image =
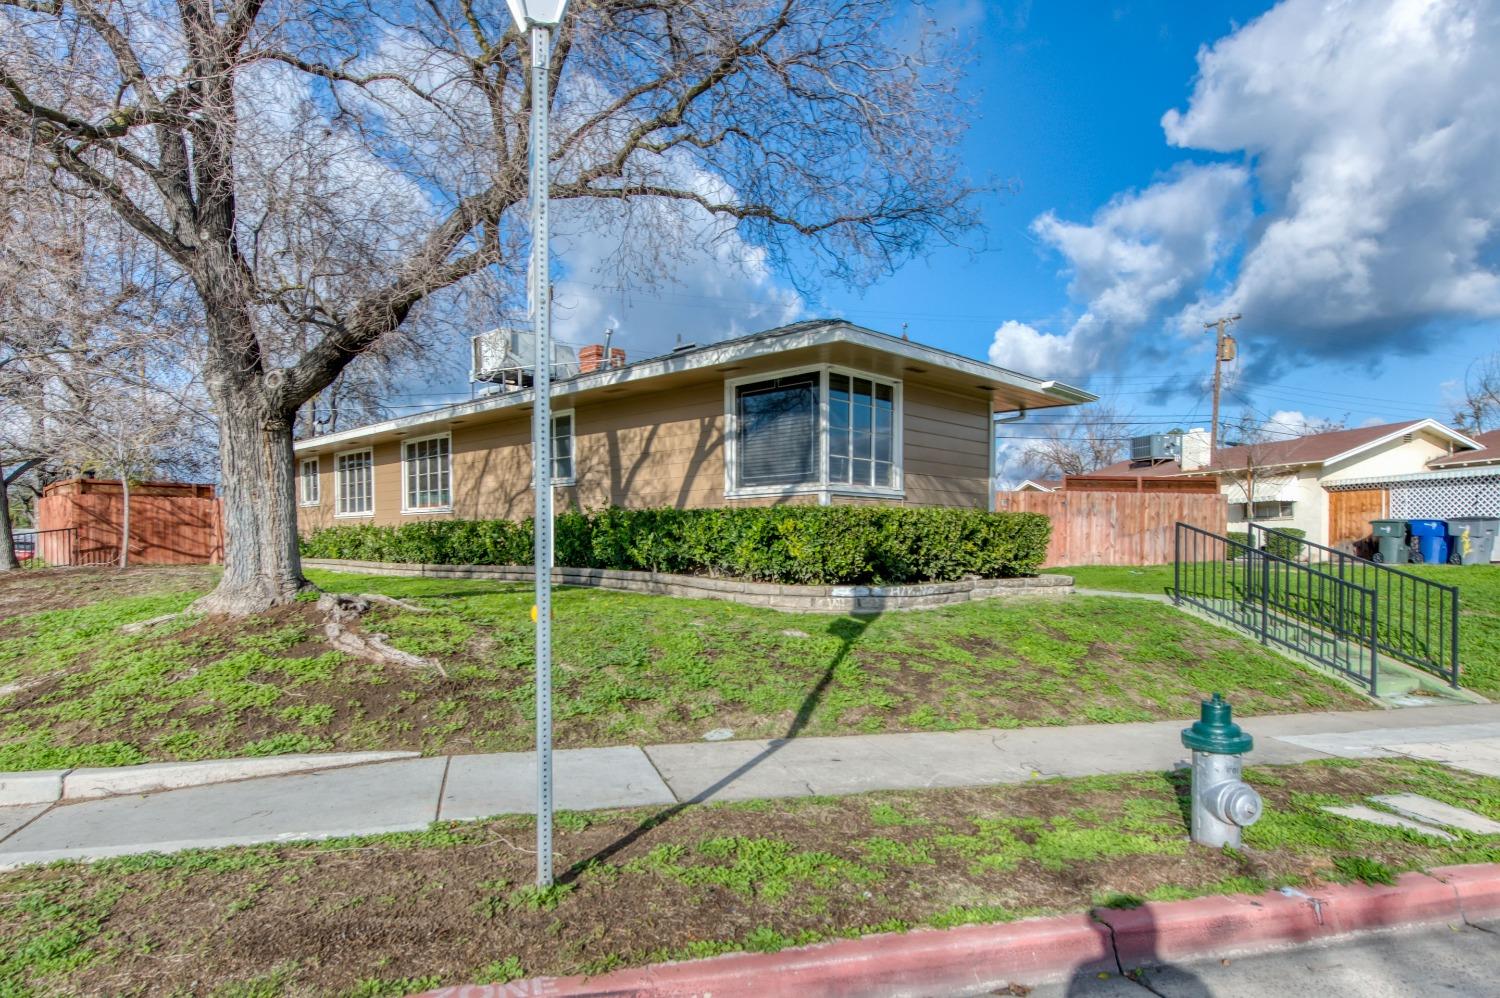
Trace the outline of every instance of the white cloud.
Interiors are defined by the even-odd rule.
[[[1162,120],[1168,140],[1177,146],[1249,155],[1267,211],[1227,294],[1205,296],[1205,309],[1242,311],[1246,330],[1313,355],[1355,354],[1382,347],[1413,350],[1432,346],[1432,320],[1500,316],[1500,170],[1500,77],[1495,60],[1500,48],[1500,5],[1464,0],[1289,0],[1199,54],[1199,76],[1186,111],[1169,111]]]
[[[1161,120],[1167,140],[1177,147],[1245,157],[1245,166],[1179,166],[1175,174],[1138,194],[1121,193],[1085,224],[1065,222],[1048,212],[1033,222],[1033,232],[1061,254],[1073,279],[1069,291],[1082,313],[1069,326],[1051,334],[1013,321],[997,329],[991,359],[1051,375],[1078,376],[1134,358],[1165,356],[1158,333],[1165,329],[1200,342],[1203,319],[1228,312],[1242,312],[1241,339],[1270,347],[1246,356],[1253,365],[1274,367],[1304,358],[1353,357],[1428,350],[1440,343],[1448,321],[1500,318],[1500,71],[1500,4],[1470,0],[1288,0],[1198,53],[1199,72],[1185,110],[1169,110]],[[1260,213],[1246,224],[1252,190]]]
[[[1062,333],[1047,333],[1021,322],[1007,321],[996,331],[989,353],[991,362],[1043,376],[1074,377],[1119,361],[1118,353],[1130,337],[1165,313],[1186,303],[1212,274],[1241,235],[1249,217],[1248,173],[1237,165],[1185,166],[1144,190],[1117,195],[1086,224],[1064,221],[1049,211],[1032,222],[1031,231],[1062,256],[1071,279],[1068,292],[1083,310]]]

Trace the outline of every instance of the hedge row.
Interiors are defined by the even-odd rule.
[[[1271,555],[1289,560],[1295,560],[1302,552],[1304,545],[1300,539],[1306,536],[1305,530],[1294,528],[1277,528],[1278,533],[1267,532],[1263,534],[1265,540],[1262,548]],[[1249,546],[1249,532],[1230,531],[1227,535],[1230,540]]]
[[[1050,520],[1041,514],[926,508],[838,506],[683,510],[610,508],[590,513],[571,511],[556,516],[555,555],[559,566],[698,574],[792,584],[890,584],[1032,574],[1042,564],[1050,534]],[[407,523],[400,526],[342,525],[311,532],[301,543],[306,557],[409,563],[464,565],[526,565],[532,562],[532,523],[521,520],[442,520]]]

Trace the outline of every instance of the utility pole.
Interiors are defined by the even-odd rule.
[[[1212,421],[1210,431],[1210,463],[1212,463],[1217,453],[1220,424],[1220,404],[1222,384],[1222,363],[1236,359],[1236,345],[1233,337],[1227,333],[1227,326],[1241,319],[1241,315],[1237,313],[1230,316],[1223,316],[1213,321],[1204,323],[1204,328],[1216,330],[1215,358],[1212,389]]]

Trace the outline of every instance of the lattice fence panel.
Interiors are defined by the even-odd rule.
[[[1392,483],[1390,487],[1390,516],[1400,519],[1443,519],[1449,517],[1500,517],[1500,473],[1493,475],[1439,481]]]

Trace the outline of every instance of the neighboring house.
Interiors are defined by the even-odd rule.
[[[553,384],[554,473],[559,508],[670,507],[859,502],[988,508],[992,503],[995,414],[1092,402],[1090,393],[835,320],[818,319],[625,365],[623,356],[595,345],[579,351],[579,372]],[[296,442],[300,526],[304,529],[346,522],[405,523],[429,517],[518,518],[531,514],[531,392],[529,375],[469,402]]]
[[[1369,521],[1378,518],[1442,518],[1462,516],[1500,516],[1500,441],[1493,433],[1471,438],[1431,418],[1224,448],[1209,461],[1206,430],[1195,430],[1182,436],[1179,459],[1118,463],[1093,474],[1183,477],[1214,475],[1230,505],[1230,530],[1241,529],[1248,522],[1301,529],[1314,542],[1337,546],[1364,542],[1370,534]]]
[[[1033,480],[1028,479],[1016,486],[1012,491],[1029,492],[1054,493],[1063,488],[1063,481],[1059,479],[1055,480],[1051,479]]]

